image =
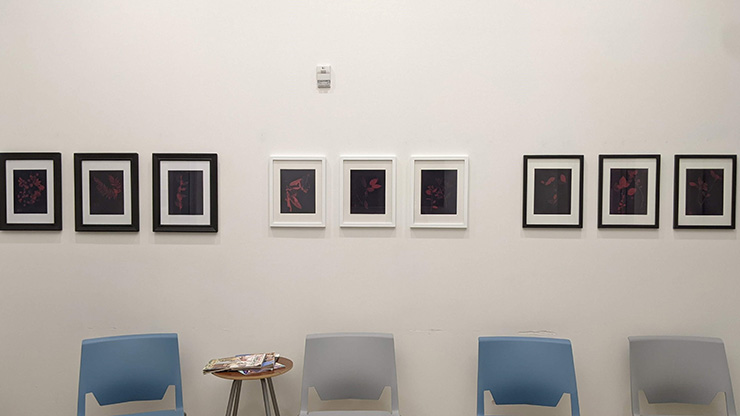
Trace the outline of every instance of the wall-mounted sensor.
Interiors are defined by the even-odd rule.
[[[331,65],[319,65],[316,69],[317,83],[317,87],[320,89],[326,89],[331,88]]]

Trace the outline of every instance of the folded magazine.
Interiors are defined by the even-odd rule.
[[[264,352],[259,354],[242,354],[229,357],[213,359],[209,361],[203,369],[204,374],[208,373],[226,371],[235,371],[249,369],[257,369],[261,367],[266,355]]]
[[[203,369],[204,374],[227,371],[238,371],[245,375],[250,374],[258,373],[266,371],[271,371],[277,368],[282,368],[285,366],[277,362],[278,354],[271,352],[269,353],[242,354],[229,357],[213,359],[209,361]]]

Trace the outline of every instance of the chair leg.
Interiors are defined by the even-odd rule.
[[[269,400],[268,395],[267,384],[265,379],[261,379],[261,384],[265,409],[266,416],[271,416],[271,414],[269,406]]]
[[[275,393],[273,383],[271,378],[266,379],[269,390],[272,400],[273,407],[275,414],[275,416],[280,416],[280,412],[279,411]]]

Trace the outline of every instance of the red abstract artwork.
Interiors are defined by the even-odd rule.
[[[47,213],[47,188],[46,186],[47,174],[46,170],[14,170],[14,193],[15,197],[14,204],[14,212],[21,214],[43,214]]]

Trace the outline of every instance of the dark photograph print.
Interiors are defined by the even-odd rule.
[[[48,214],[48,199],[47,170],[13,170],[13,213],[18,214]]]
[[[314,169],[280,169],[280,189],[282,193],[280,213],[287,214],[308,213],[312,214],[316,213],[316,173]]]
[[[571,209],[572,169],[542,169],[536,168],[534,171],[534,214],[554,214],[571,215]]]
[[[204,194],[203,171],[199,170],[171,170],[167,172],[168,176],[168,211],[169,215],[203,215],[204,211]]]
[[[123,170],[91,170],[89,179],[90,199],[90,215],[124,215],[124,188]]]
[[[614,215],[647,215],[648,211],[648,197],[649,193],[648,184],[648,169],[610,169],[610,179],[609,214]]]
[[[421,215],[457,215],[458,174],[457,170],[446,169],[430,170],[422,169],[421,174]]]
[[[686,206],[685,204],[686,215],[707,216],[723,215],[724,199],[724,169],[686,169]]]
[[[350,170],[350,214],[377,214],[384,215],[386,212],[386,194],[385,190],[386,178],[386,171],[381,169],[375,169],[371,170]]]

